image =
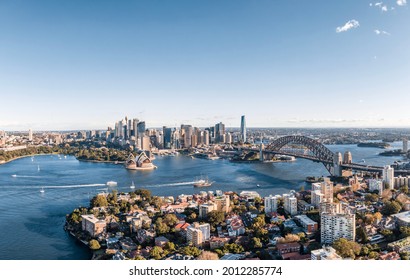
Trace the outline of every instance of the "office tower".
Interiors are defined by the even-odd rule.
[[[284,210],[292,216],[297,214],[297,198],[292,194],[284,194],[283,196],[284,206]]]
[[[196,134],[192,134],[191,139],[191,146],[194,147],[198,146],[198,139]]]
[[[151,149],[151,144],[150,137],[145,135],[140,138],[141,140],[141,149],[145,151],[150,151]]]
[[[321,244],[331,244],[335,241],[341,238],[344,238],[351,241],[355,241],[355,228],[356,230],[355,221],[355,215],[347,213],[338,213],[335,211],[331,212],[325,212],[321,213]]]
[[[207,146],[210,144],[210,135],[209,130],[205,130],[203,134],[204,135],[203,138],[204,136],[203,144]]]
[[[225,125],[221,122],[215,125],[215,142],[218,143],[224,143],[225,133]]]
[[[270,195],[268,196],[270,197],[265,197],[264,200],[264,209],[265,213],[268,213],[277,212],[278,206],[279,201],[281,197],[280,195],[274,195],[276,196]]]
[[[183,147],[186,148],[190,148],[192,145],[191,140],[192,142],[193,128],[191,125],[181,125],[181,135],[183,138]]]
[[[225,137],[225,143],[227,144],[231,144],[232,142],[232,134],[230,132],[226,132]]]
[[[145,121],[140,121],[142,122],[138,122],[137,127],[137,132],[139,137],[143,136],[145,134],[146,126]]]
[[[31,141],[33,140],[33,136],[32,129],[29,129],[28,134],[28,140]]]
[[[344,153],[344,157],[343,162],[344,164],[348,164],[352,163],[352,156],[351,152],[347,151]]]
[[[132,127],[131,136],[134,136],[137,140],[138,136],[138,124],[139,120],[135,118],[132,121]]]
[[[172,129],[164,126],[163,129],[163,145],[164,149],[171,149],[173,145],[172,134]]]
[[[407,139],[403,139],[403,152],[406,153],[408,152],[408,140]]]
[[[245,143],[247,139],[246,138],[246,123],[245,116],[244,114],[241,118],[241,134],[240,138],[241,142]]]
[[[383,170],[383,180],[385,188],[389,188],[394,189],[394,167],[393,169],[390,165],[386,165]]]

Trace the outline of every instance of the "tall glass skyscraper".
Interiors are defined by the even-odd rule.
[[[241,140],[244,144],[246,141],[246,123],[245,116],[244,114],[241,118]]]

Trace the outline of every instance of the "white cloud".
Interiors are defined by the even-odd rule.
[[[360,26],[359,22],[356,20],[349,20],[344,26],[338,27],[336,28],[336,32],[338,33],[347,31],[353,28],[356,28]]]
[[[386,5],[384,6],[382,6],[381,9],[383,12],[387,12],[387,10],[388,10]]]
[[[405,6],[407,3],[407,1],[405,0],[397,0],[397,5],[401,6]]]
[[[377,2],[379,3],[375,3],[374,6],[380,6],[384,3],[382,2]]]
[[[380,35],[391,35],[389,32],[381,30],[376,29],[374,30],[375,34]]]

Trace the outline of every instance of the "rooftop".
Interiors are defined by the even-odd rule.
[[[397,214],[391,215],[394,217],[401,220],[402,221],[406,223],[410,223],[410,211],[405,211],[407,212],[402,212]]]

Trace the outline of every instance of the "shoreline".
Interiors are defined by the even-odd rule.
[[[0,165],[3,165],[14,161],[20,159],[28,157],[39,156],[52,155],[59,154],[61,153],[45,153],[41,154],[34,154],[21,156],[5,161],[0,161]]]

